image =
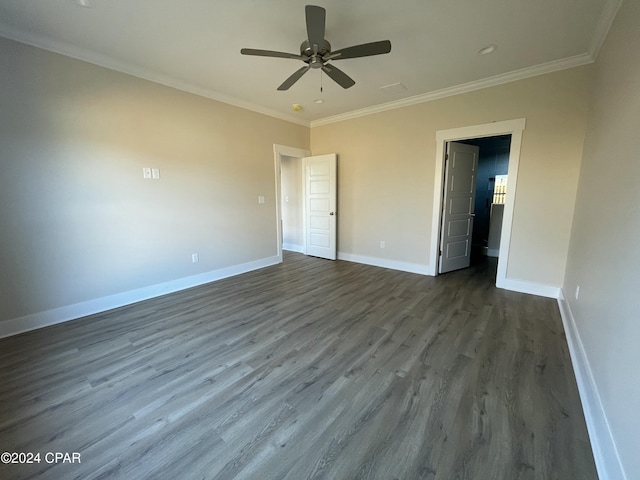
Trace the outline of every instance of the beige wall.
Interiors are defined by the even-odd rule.
[[[640,376],[637,371],[640,360],[640,310],[637,303],[640,290],[640,257],[638,246],[640,235],[640,63],[640,38],[638,27],[640,23],[640,1],[624,1],[595,65],[595,91],[585,144],[564,288],[609,425],[628,479],[640,478],[639,434],[640,428]],[[575,289],[580,285],[579,299],[575,300]]]
[[[277,255],[273,143],[309,149],[309,128],[268,117],[0,38],[0,312],[1,321]],[[142,167],[160,168],[161,180],[153,181],[142,178]],[[192,264],[191,253],[200,254],[200,263]],[[258,195],[266,196],[266,204],[258,205]]]
[[[560,287],[563,280],[579,168],[587,116],[591,68],[587,66],[545,75],[430,102],[337,123],[311,128],[311,146],[313,154],[339,153],[339,252],[372,257],[382,257],[398,261],[427,265],[429,260],[436,144],[435,131],[526,117],[526,127],[523,136],[507,278]],[[379,249],[379,240],[386,240],[386,250]]]

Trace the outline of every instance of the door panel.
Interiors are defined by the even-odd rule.
[[[448,228],[448,235],[451,236],[470,235],[472,230],[471,225],[470,219],[463,220],[450,221]]]
[[[479,147],[453,142],[448,142],[447,147],[447,155],[443,199],[444,210],[442,215],[439,272],[443,273],[470,266],[471,242],[473,223],[476,179]]]
[[[337,230],[336,219],[337,167],[337,154],[332,154],[318,156],[304,157],[303,163],[305,182],[304,222],[306,254],[332,260],[336,259]]]
[[[468,240],[463,240],[465,241],[453,242],[447,244],[447,258],[451,259],[458,258],[466,256],[468,247]]]

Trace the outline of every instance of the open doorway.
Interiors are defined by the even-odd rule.
[[[281,160],[281,219],[282,241],[282,250],[304,253],[303,203],[302,178],[303,178],[302,167],[302,159],[300,158],[282,155]]]
[[[508,172],[511,135],[499,135],[495,136],[463,140],[457,142],[469,145],[478,146],[479,152],[475,183],[475,190],[474,211],[471,248],[471,265],[484,261],[486,257],[498,259],[505,202],[509,184]]]
[[[296,251],[298,246],[302,252],[304,246],[304,239],[303,234],[298,234],[298,228],[295,224],[298,211],[302,212],[302,159],[310,155],[310,151],[294,147],[274,144],[275,187],[276,195],[275,201],[276,207],[276,237],[277,257],[281,263],[283,259],[283,248]],[[298,187],[293,185],[296,176],[299,180]],[[285,238],[285,217],[287,218]],[[287,185],[283,189],[283,182]],[[283,165],[285,170],[283,178]]]
[[[471,140],[480,138],[510,135],[511,139],[508,160],[508,176],[509,188],[505,195],[504,202],[500,244],[498,256],[496,279],[496,286],[503,288],[510,288],[510,281],[507,276],[509,255],[511,244],[511,231],[517,187],[517,180],[522,136],[526,122],[523,118],[518,119],[437,131],[436,136],[436,157],[435,162],[434,193],[429,273],[434,276],[438,274],[438,270],[441,242],[441,224],[443,213],[443,199],[442,194],[444,181],[446,147],[448,142],[459,142],[463,140]]]
[[[276,228],[277,254],[279,261],[283,261],[282,250],[296,251],[309,255],[332,260],[337,259],[337,223],[336,219],[337,195],[337,157],[336,153],[312,156],[306,150],[274,144],[276,207]]]

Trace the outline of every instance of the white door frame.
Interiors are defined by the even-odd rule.
[[[287,156],[301,159],[310,156],[311,152],[308,150],[276,144],[274,144],[275,185],[276,221],[276,231],[277,253],[278,262],[283,263],[282,241],[283,241],[281,228],[282,222],[282,207],[281,203],[282,193],[281,164],[282,160],[282,156]],[[306,251],[305,243],[307,239],[303,239],[303,247]]]
[[[525,118],[517,119],[436,131],[436,137],[437,147],[436,151],[432,227],[429,274],[434,276],[438,274],[438,260],[440,244],[440,234],[442,211],[442,201],[444,166],[444,157],[446,150],[446,142],[510,134],[511,138],[508,171],[508,188],[506,196],[496,279],[496,286],[500,288],[507,288],[507,273],[517,181],[522,135],[526,122]]]

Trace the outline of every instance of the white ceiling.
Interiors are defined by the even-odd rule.
[[[0,35],[219,100],[308,125],[415,102],[573,66],[593,62],[621,0],[184,0],[91,0],[89,9],[78,5],[79,0],[0,0]],[[243,47],[299,53],[299,45],[306,37],[304,6],[311,2],[327,9],[326,36],[334,50],[352,45],[387,39],[393,44],[391,54],[339,61],[335,64],[356,80],[356,85],[345,91],[317,69],[309,72],[287,92],[276,91],[278,86],[303,63],[297,60],[244,56],[239,53]],[[379,88],[401,82],[407,91],[388,93]],[[498,49],[491,55],[478,55],[479,48],[494,43]],[[294,102],[303,106],[302,112],[292,112]],[[323,99],[325,103],[315,104],[314,99]]]

